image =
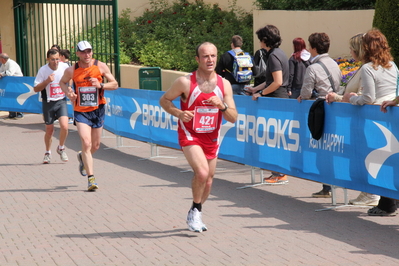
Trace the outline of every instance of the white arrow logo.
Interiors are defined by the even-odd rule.
[[[375,122],[374,123],[378,126],[384,135],[387,142],[386,146],[380,148],[373,151],[369,153],[365,160],[365,165],[367,170],[372,177],[376,179],[379,172],[382,166],[389,157],[394,154],[399,153],[399,143],[395,136],[385,127]]]
[[[135,99],[132,98],[133,102],[134,103],[136,107],[136,111],[133,113],[132,114],[130,118],[130,124],[133,130],[135,127],[135,126],[137,119],[142,113],[141,109],[138,103]]]
[[[229,130],[233,127],[235,126],[235,124],[230,122],[227,122],[221,126],[219,142],[219,145],[221,145],[224,138],[228,131]]]
[[[29,90],[29,92],[21,94],[17,97],[17,100],[18,104],[22,106],[29,97],[32,97],[30,96],[37,94],[34,91],[33,87],[28,84],[24,83],[23,83]]]

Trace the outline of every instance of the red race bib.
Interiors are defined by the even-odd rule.
[[[218,119],[219,109],[213,106],[196,106],[194,112],[193,127],[195,132],[198,133],[209,133],[213,132],[216,128],[218,124]]]
[[[50,83],[50,88],[49,92],[50,92],[49,98],[53,99],[57,99],[65,97],[65,95],[60,86],[59,83]]]

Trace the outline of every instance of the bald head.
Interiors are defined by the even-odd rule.
[[[8,54],[4,53],[1,53],[0,56],[0,58],[8,60],[9,58]]]
[[[210,45],[213,46],[217,49],[216,47],[213,43],[209,42],[204,42],[197,46],[196,51],[196,56],[199,57],[199,51],[202,47]]]
[[[9,57],[6,53],[1,53],[0,56],[0,63],[4,64],[8,61]]]

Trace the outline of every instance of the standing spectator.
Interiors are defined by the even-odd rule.
[[[0,78],[4,77],[5,76],[19,76],[19,77],[23,76],[23,74],[19,65],[14,60],[10,59],[8,55],[5,53],[1,53],[0,56],[0,64],[1,62],[0,71]],[[8,120],[9,119],[22,119],[23,117],[23,113],[21,112],[9,112]]]
[[[267,97],[288,98],[287,88],[289,77],[289,70],[288,59],[283,51],[279,47],[282,42],[278,28],[273,25],[266,25],[265,27],[261,28],[256,32],[257,36],[260,41],[261,48],[265,49],[268,54],[265,81],[259,85],[249,89],[253,94],[253,100],[258,100],[256,99],[262,96]],[[288,184],[288,177],[284,174],[276,172],[272,172],[271,176],[263,179],[265,183],[274,184]]]
[[[310,53],[306,49],[306,45],[303,39],[298,37],[293,40],[293,44],[294,52],[289,60],[289,77],[288,92],[291,98],[296,99],[299,97],[303,81],[304,76],[306,69],[310,64]]]
[[[398,97],[396,95],[396,90],[398,75],[398,71],[393,60],[386,37],[377,29],[371,29],[363,37],[364,59],[363,57],[364,64],[360,71],[361,79],[362,95],[358,95],[354,92],[346,93],[344,96],[343,101],[349,102],[356,105],[373,104],[381,104],[381,112],[387,112],[387,106],[394,106],[398,104]],[[368,215],[373,216],[392,216],[396,215],[397,207],[397,200],[381,196],[378,205],[368,210]]]
[[[57,44],[53,44],[50,49],[54,49],[59,51],[60,53],[61,49],[60,46]]]
[[[105,108],[106,100],[104,96],[104,90],[117,90],[118,84],[107,65],[104,63],[92,58],[93,52],[91,44],[86,41],[82,41],[77,44],[77,56],[80,60],[72,66],[66,69],[60,83],[61,88],[74,105],[74,119],[82,145],[82,151],[78,152],[77,156],[79,161],[79,173],[84,176],[88,175],[88,191],[99,189],[94,176],[93,155],[99,148],[101,141],[101,135],[104,123],[105,115]],[[74,89],[68,85],[71,79],[74,81]],[[107,79],[108,83],[103,83],[104,76]]]
[[[343,91],[339,93],[331,92],[327,95],[326,100],[329,104],[335,101],[341,102],[343,98],[343,94],[352,92],[356,93],[360,95],[362,86],[361,85],[361,75],[360,71],[362,68],[360,67],[352,76],[347,83]],[[350,48],[350,52],[354,60],[359,62],[363,62],[363,49],[362,45],[363,33],[354,36],[350,39],[349,44]],[[349,200],[349,204],[356,205],[362,205],[377,206],[380,196],[371,193],[361,192],[357,198]],[[379,99],[376,98],[374,103],[379,102]]]
[[[70,58],[70,51],[67,49],[61,49],[60,54],[60,61],[67,65],[68,67],[72,65],[71,64],[69,60]],[[68,121],[69,124],[73,124],[73,119],[71,116]]]
[[[359,69],[352,75],[343,89],[343,91],[335,92],[331,92],[327,95],[326,100],[327,103],[338,102],[342,102],[343,98],[343,94],[347,93],[354,92],[361,95],[361,76],[360,71],[362,64]],[[353,36],[349,41],[350,53],[354,60],[363,63],[363,47],[362,45],[363,33]]]
[[[172,85],[170,89],[164,93],[160,100],[160,104],[164,110],[179,119],[179,126],[178,131],[179,143],[188,162],[192,168],[194,173],[192,184],[193,203],[187,215],[187,222],[189,230],[197,232],[207,231],[207,227],[202,221],[202,206],[207,199],[210,193],[217,162],[217,157],[219,149],[219,136],[222,120],[222,116],[229,122],[234,123],[237,118],[237,112],[230,83],[216,74],[214,70],[217,60],[217,49],[215,45],[209,42],[205,42],[198,46],[196,52],[196,60],[198,64],[198,69],[192,73],[186,76],[178,78]],[[213,118],[209,120],[214,122],[210,125],[203,125],[198,121],[207,117]],[[172,101],[180,96],[180,103],[181,109],[177,108]]]
[[[71,64],[69,60],[70,58],[70,51],[67,49],[61,49],[60,54],[60,61],[65,63],[69,66],[71,66]]]
[[[52,138],[54,131],[54,121],[58,118],[60,126],[59,144],[56,150],[63,162],[67,162],[68,160],[64,145],[68,134],[68,117],[65,93],[61,89],[59,84],[65,70],[68,66],[65,64],[59,64],[60,59],[58,50],[50,49],[47,53],[47,59],[48,63],[40,68],[36,76],[34,83],[34,92],[41,92],[42,102],[42,108],[46,131],[45,132],[44,140],[46,149],[43,161],[44,164],[49,164],[51,159],[51,148]]]
[[[361,79],[362,94],[358,95],[354,92],[345,93],[343,100],[345,102],[349,102],[354,105],[375,104],[380,104],[385,101],[389,101],[395,97],[398,72],[393,61],[388,43],[385,36],[378,29],[372,29],[363,36],[364,62],[364,66],[360,69]]]
[[[325,98],[328,93],[334,91],[339,88],[342,75],[337,63],[328,55],[330,44],[330,39],[326,33],[312,33],[308,39],[310,45],[309,50],[312,57],[311,65],[307,67],[300,95],[297,99],[300,102],[305,99],[311,99],[313,90],[316,90],[318,94],[318,98]],[[327,198],[331,197],[331,186],[323,184],[323,187],[321,191],[312,194],[312,197],[319,198]],[[327,71],[323,68],[323,64],[327,70]]]
[[[253,59],[254,66],[253,70],[254,74],[254,85],[255,87],[265,82],[266,78],[266,77],[265,73],[257,73],[256,70],[261,71],[262,69],[260,68],[261,64],[261,61],[263,61],[262,65],[263,63],[266,67],[268,55],[267,51],[263,48],[261,48],[255,52]]]
[[[241,48],[243,44],[243,40],[241,36],[237,35],[233,35],[231,42],[231,46],[232,50],[224,53],[221,57],[215,69],[216,73],[225,78],[229,81],[231,85],[233,90],[233,94],[240,95],[245,95],[244,89],[245,85],[249,84],[249,82],[241,83],[237,82],[233,75],[233,71],[234,57],[230,52],[236,54],[244,52]]]

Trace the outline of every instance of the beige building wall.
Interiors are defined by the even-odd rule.
[[[12,59],[15,59],[16,55],[15,42],[14,19],[13,6],[13,1],[11,0],[0,0],[0,6],[2,7],[2,11],[0,17],[0,34],[2,42],[2,50],[3,52],[8,54]]]
[[[289,57],[293,51],[292,40],[297,37],[303,38],[308,45],[308,37],[311,33],[318,32],[323,32],[327,33],[331,40],[329,55],[334,58],[339,57],[346,57],[350,56],[349,49],[349,39],[354,35],[369,30],[372,26],[374,14],[374,10],[333,11],[278,11],[254,10],[253,14],[254,18],[254,51],[260,48],[258,39],[255,33],[258,29],[268,24],[275,25],[280,31],[283,41],[280,47]]]
[[[121,65],[121,81],[119,85],[120,87],[124,88],[139,89],[139,69],[144,66],[128,65]],[[187,75],[189,73],[169,70],[161,70],[162,88],[163,91],[167,90],[171,85],[174,81],[176,79],[181,76]]]

